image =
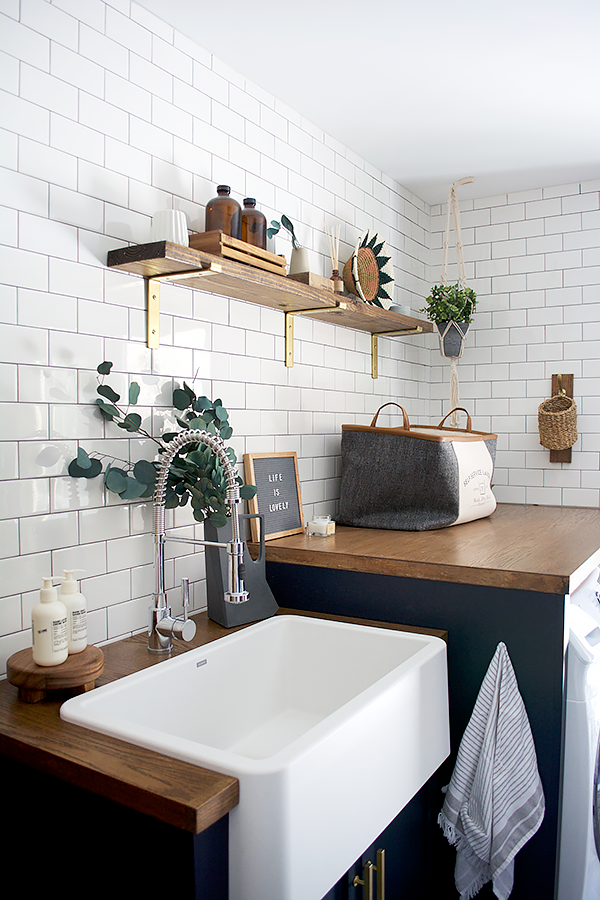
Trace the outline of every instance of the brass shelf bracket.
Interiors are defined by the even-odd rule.
[[[418,326],[411,328],[388,332],[373,333],[371,337],[371,361],[372,365],[371,370],[372,378],[374,379],[378,378],[378,337],[385,337],[413,335],[424,333],[422,326]]]
[[[192,276],[200,277],[222,271],[220,264],[212,262],[207,265],[178,273],[168,273],[144,277],[146,292],[147,326],[147,347],[152,348],[158,348],[160,344],[160,291],[161,281],[173,282],[186,279]]]
[[[301,315],[305,315],[309,316],[317,312],[321,313],[334,312],[341,309],[345,309],[346,305],[344,301],[340,301],[335,307],[323,308],[315,308],[296,310],[290,310],[285,312],[285,365],[289,368],[293,367],[294,363],[294,351],[293,347],[294,337],[294,316]]]

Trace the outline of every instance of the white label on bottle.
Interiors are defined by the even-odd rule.
[[[81,640],[87,637],[87,614],[86,609],[73,610],[70,615],[71,623],[71,641]]]
[[[67,644],[68,639],[67,634],[67,616],[61,619],[53,620],[52,625],[52,648],[53,652],[57,652],[63,650]]]

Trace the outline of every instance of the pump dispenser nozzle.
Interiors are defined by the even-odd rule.
[[[40,593],[40,598],[42,602],[51,602],[58,599],[58,593],[56,588],[54,585],[55,577],[51,576],[43,576],[42,579],[43,584]]]
[[[78,592],[77,580],[73,577],[75,572],[86,572],[82,569],[64,569],[64,577],[62,580],[61,594],[69,594]]]

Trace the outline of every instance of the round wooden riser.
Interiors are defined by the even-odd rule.
[[[58,690],[68,690],[74,694],[83,693],[94,688],[96,679],[102,674],[104,667],[104,656],[100,649],[89,644],[82,652],[70,655],[64,663],[56,666],[39,666],[33,660],[32,648],[27,648],[12,655],[7,661],[7,678],[10,683],[18,687],[20,699],[26,702],[35,703],[44,698],[48,692]]]

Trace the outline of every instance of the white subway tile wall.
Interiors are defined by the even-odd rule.
[[[299,456],[305,514],[335,513],[339,495],[341,422],[366,421],[386,399],[411,398],[411,414],[428,415],[428,343],[421,343],[411,356],[400,339],[381,341],[381,378],[370,379],[370,340],[347,330],[299,319],[296,324],[296,366],[285,368],[282,313],[178,286],[162,286],[160,349],[146,348],[143,280],[106,269],[107,250],[149,239],[152,213],[161,208],[184,209],[191,231],[204,231],[204,208],[219,182],[230,183],[237,198],[252,194],[269,219],[290,215],[304,244],[311,250],[313,271],[330,274],[325,223],[341,220],[343,253],[347,256],[362,230],[375,227],[384,234],[394,255],[398,300],[417,308],[425,292],[429,247],[428,214],[425,204],[280,102],[135,3],[21,0],[1,12],[0,37],[3,67],[1,203],[0,454],[3,502],[0,506],[0,674],[10,653],[30,644],[30,617],[42,574],[61,575],[64,567],[80,567],[90,610],[90,641],[101,643],[144,628],[153,585],[150,504],[122,504],[104,493],[101,480],[70,479],[66,468],[80,445],[121,459],[153,458],[153,445],[104,424],[95,411],[95,366],[105,358],[114,361],[113,387],[124,394],[131,379],[142,386],[138,406],[145,428],[156,435],[174,425],[171,392],[185,378],[200,393],[221,397],[232,415],[235,453],[295,450]],[[175,609],[180,603],[177,584],[183,575],[192,578],[194,608],[203,608],[206,596],[203,554],[170,545],[167,562],[168,587]],[[201,532],[186,509],[170,515],[170,523],[188,537]],[[273,248],[289,257],[290,242],[279,238]]]
[[[171,389],[186,379],[199,393],[221,397],[232,415],[235,453],[297,451],[305,515],[336,512],[339,495],[341,424],[366,421],[388,399],[404,403],[413,421],[434,421],[447,411],[449,371],[441,362],[435,336],[379,339],[379,379],[371,379],[370,336],[321,322],[297,319],[294,368],[285,368],[282,313],[178,286],[162,286],[160,349],[146,348],[143,279],[106,269],[108,250],[149,239],[152,213],[164,207],[184,210],[191,231],[204,231],[204,208],[219,182],[229,183],[235,197],[254,196],[269,220],[287,213],[312,256],[311,270],[331,274],[324,220],[342,225],[340,258],[345,261],[363,229],[378,229],[392,252],[396,278],[395,301],[419,310],[431,284],[439,279],[445,208],[429,206],[281,102],[131,0],[52,0],[22,0],[4,5],[0,20],[2,71],[0,265],[0,473],[3,501],[0,505],[0,675],[10,654],[30,644],[31,614],[42,576],[78,566],[89,605],[90,642],[102,643],[144,628],[153,584],[150,504],[123,504],[105,494],[100,480],[70,479],[66,470],[79,445],[120,458],[153,458],[152,444],[105,425],[94,412],[95,366],[105,358],[114,362],[113,385],[124,393],[130,380],[138,381],[144,426],[156,436],[173,425]],[[459,368],[462,400],[474,416],[475,427],[499,432],[496,496],[513,503],[599,504],[600,184],[588,182],[462,203],[463,238],[469,278],[481,301]],[[570,466],[550,464],[537,436],[537,404],[548,395],[552,372],[574,372],[581,433]],[[166,573],[171,603],[178,609],[180,577],[191,577],[194,608],[206,606],[204,554],[168,544]],[[184,508],[168,515],[169,524],[187,538],[201,531]],[[289,257],[290,242],[277,236],[272,249]]]
[[[598,263],[600,240],[600,181],[552,187],[461,203],[461,218],[468,283],[477,291],[479,305],[459,368],[461,399],[476,419],[476,427],[498,433],[498,452],[494,477],[496,498],[501,502],[598,507],[600,500],[600,400],[600,270]],[[578,409],[578,441],[573,447],[571,464],[550,464],[548,451],[539,444],[537,406],[550,396],[552,374],[574,375],[574,396]],[[446,205],[431,208],[431,274],[434,281],[441,267]],[[432,358],[430,414],[443,411],[448,393],[449,370]]]

